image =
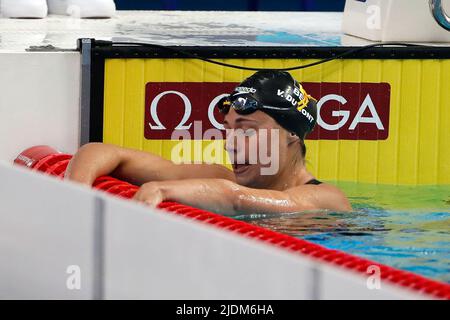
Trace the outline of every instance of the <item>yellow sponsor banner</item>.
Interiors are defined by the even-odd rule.
[[[390,85],[389,118],[387,139],[373,140],[322,139],[306,140],[307,152],[307,167],[318,179],[386,184],[425,185],[450,184],[450,60],[433,59],[417,60],[364,60],[351,59],[334,61],[304,69],[289,72],[300,82],[319,83],[386,83]],[[146,102],[146,88],[149,83],[239,83],[254,72],[224,67],[193,59],[105,59],[103,142],[154,153],[173,160],[173,149],[180,142],[167,139],[147,139],[144,134],[147,123],[144,117],[146,110],[150,106]],[[317,61],[306,59],[221,59],[222,62],[260,68],[284,68]],[[223,141],[196,140],[192,143],[198,147],[189,149],[193,156],[211,144],[219,144],[218,149],[223,148]],[[197,159],[210,160],[198,154]],[[225,153],[222,162],[226,159]]]

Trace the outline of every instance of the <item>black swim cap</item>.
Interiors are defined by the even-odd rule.
[[[231,103],[241,97],[246,96],[254,99],[263,106],[260,110],[264,112],[270,116],[286,130],[295,134],[303,139],[312,131],[316,123],[317,115],[317,101],[306,93],[302,86],[287,72],[268,70],[259,71],[246,79],[235,88],[229,99]]]

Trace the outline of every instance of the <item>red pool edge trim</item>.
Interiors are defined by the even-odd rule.
[[[204,210],[173,202],[163,202],[157,207],[168,212],[220,228],[240,235],[267,243],[291,252],[310,257],[316,260],[337,266],[363,275],[368,276],[367,270],[368,266],[379,266],[381,279],[388,282],[435,298],[450,300],[450,284],[433,280],[411,272],[401,270],[337,250],[327,248],[311,242],[267,229]],[[92,187],[123,198],[132,198],[139,188],[126,182],[110,177],[104,176],[97,179]],[[62,178],[71,156],[59,154],[57,160],[54,154],[43,158],[32,169],[36,171]]]

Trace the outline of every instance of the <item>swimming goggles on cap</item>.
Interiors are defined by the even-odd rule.
[[[220,100],[217,105],[218,110],[223,114],[227,114],[232,107],[238,114],[245,115],[250,114],[258,110],[288,110],[285,108],[275,107],[261,104],[260,102],[250,95],[243,95],[236,98],[232,101],[230,100],[230,96],[225,97]]]

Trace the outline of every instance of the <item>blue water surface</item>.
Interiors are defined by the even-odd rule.
[[[353,206],[353,212],[307,212],[271,215],[257,214],[237,218],[257,225],[300,238],[322,245],[328,248],[340,250],[384,264],[423,275],[430,278],[450,283],[450,186],[418,186],[414,187],[374,185],[350,183],[335,183],[346,192]]]

